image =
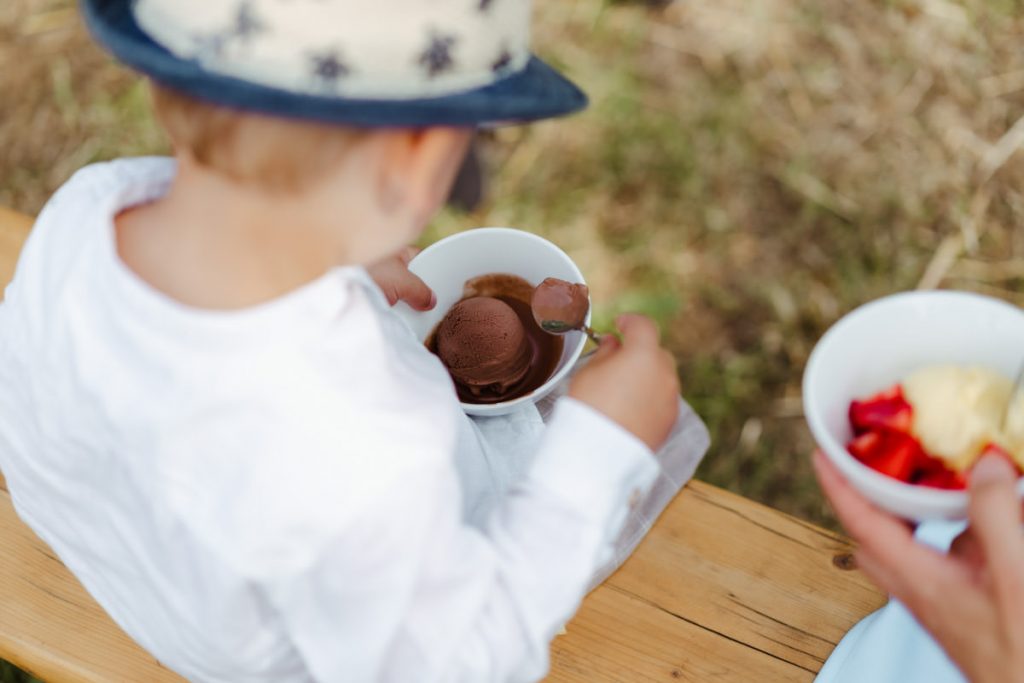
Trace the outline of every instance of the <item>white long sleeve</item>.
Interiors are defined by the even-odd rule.
[[[628,498],[646,491],[659,469],[648,451],[639,441],[582,404],[567,399],[559,406],[528,477],[499,506],[483,533],[462,522],[459,484],[452,469],[436,468],[410,472],[393,482],[388,496],[369,504],[357,522],[311,568],[273,583],[269,590],[294,642],[319,681],[462,681],[475,683],[538,680],[547,669],[549,641],[576,609],[591,576],[608,552],[628,508]]]

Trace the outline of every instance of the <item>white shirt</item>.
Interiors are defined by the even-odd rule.
[[[169,159],[141,159],[97,165],[82,170],[53,197],[36,224],[0,310],[0,464],[19,514],[54,550],[121,627],[171,669],[194,681],[472,681],[533,681],[547,672],[549,641],[576,609],[595,569],[609,558],[632,496],[649,490],[660,469],[648,449],[636,438],[578,401],[561,399],[523,475],[500,498],[481,508],[481,495],[456,465],[486,455],[477,431],[461,411],[447,373],[387,308],[386,300],[361,268],[339,268],[273,302],[231,313],[187,308],[147,286],[117,258],[112,221],[119,210],[163,195],[175,172]],[[470,500],[487,514],[471,524]]]

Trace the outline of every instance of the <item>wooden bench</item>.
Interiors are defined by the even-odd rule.
[[[588,596],[578,614],[552,646],[551,683],[630,683],[634,681],[811,681],[840,638],[856,621],[885,602],[885,597],[852,568],[849,543],[840,536],[701,482],[693,482],[676,498],[631,559],[605,583]],[[181,680],[142,650],[114,624],[42,541],[19,521],[0,476],[0,656],[52,683],[68,681],[117,681],[155,683]],[[0,209],[0,283],[8,282],[18,250],[29,229],[30,219]]]

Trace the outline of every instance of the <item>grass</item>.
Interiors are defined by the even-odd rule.
[[[9,663],[4,661],[0,660],[0,683],[41,683],[43,681],[21,671]]]
[[[563,246],[577,260],[593,288],[598,326],[607,328],[620,310],[639,310],[654,316],[677,359],[686,396],[708,423],[715,442],[697,476],[814,522],[835,527],[810,472],[808,455],[813,447],[801,411],[800,376],[810,350],[821,333],[844,312],[885,293],[918,287],[968,289],[1024,304],[1024,162],[1017,152],[1024,139],[1024,58],[1019,0],[955,0],[682,0],[666,5],[606,0],[551,0],[538,6],[534,40],[541,54],[571,74],[591,95],[592,107],[574,119],[495,131],[485,143],[491,182],[487,203],[469,216],[447,211],[430,227],[428,239],[479,225],[510,225],[539,232]],[[33,213],[74,169],[93,160],[167,150],[146,109],[144,88],[90,45],[68,0],[8,0],[0,10],[0,57],[20,66],[0,75],[0,202]]]

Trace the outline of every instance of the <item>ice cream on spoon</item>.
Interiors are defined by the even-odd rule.
[[[552,334],[564,334],[574,330],[582,330],[593,342],[600,343],[599,337],[586,323],[586,317],[590,309],[589,290],[586,285],[571,283],[557,278],[549,277],[542,281],[534,290],[531,301],[531,307],[534,318],[541,329]]]

